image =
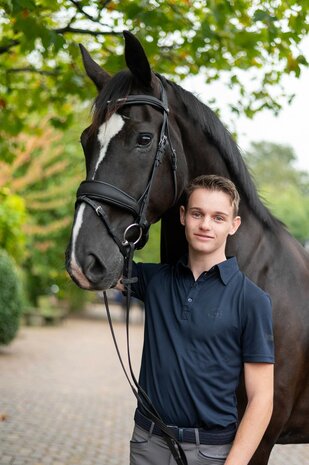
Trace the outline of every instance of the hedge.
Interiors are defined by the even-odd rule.
[[[23,305],[22,290],[21,282],[17,272],[15,264],[5,250],[0,249],[0,345],[5,345],[11,342],[14,338],[18,330]]]

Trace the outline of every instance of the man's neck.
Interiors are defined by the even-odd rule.
[[[188,264],[189,268],[190,268],[196,281],[203,272],[208,271],[214,266],[226,260],[225,253],[220,253],[215,255],[211,254],[210,255],[206,254],[196,253],[189,249]]]

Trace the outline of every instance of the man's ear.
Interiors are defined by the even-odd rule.
[[[237,231],[241,224],[241,218],[240,216],[236,216],[233,220],[233,224],[231,229],[229,233],[229,235],[234,235]]]
[[[184,206],[180,206],[180,222],[184,227],[185,225],[185,208]]]

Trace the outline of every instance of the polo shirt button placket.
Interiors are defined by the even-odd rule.
[[[184,305],[182,312],[182,319],[187,320],[189,320],[191,312],[191,308],[188,306],[193,302],[193,298],[192,297],[188,297],[187,300],[187,305]]]
[[[193,298],[191,297],[187,297],[187,304],[185,304],[182,310],[182,319],[185,320],[189,320],[191,312],[191,309],[188,304],[191,304],[193,300]]]

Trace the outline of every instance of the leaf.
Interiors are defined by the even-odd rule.
[[[234,77],[239,69],[255,72],[260,67],[260,72],[256,74],[257,86],[263,87],[267,83],[267,94],[271,97],[272,87],[281,82],[285,74],[294,73],[299,77],[302,66],[308,66],[306,58],[297,48],[308,29],[306,22],[306,5],[302,2],[278,2],[274,4],[261,0],[254,12],[251,2],[236,1],[232,3],[225,0],[202,2],[168,0],[159,0],[135,2],[131,0],[115,0],[107,2],[92,0],[91,5],[84,0],[77,3],[93,18],[93,22],[74,6],[74,2],[57,2],[50,0],[5,1],[5,21],[0,23],[1,51],[0,77],[1,81],[1,131],[9,136],[30,127],[30,121],[39,120],[50,111],[54,127],[65,129],[70,127],[74,107],[95,97],[95,90],[86,78],[77,44],[81,42],[93,52],[93,58],[112,74],[124,68],[122,28],[129,28],[141,40],[153,69],[178,82],[183,78],[198,73],[203,74],[208,82],[218,79],[223,72]],[[238,110],[251,115],[266,104],[276,112],[279,108],[264,94],[255,94],[256,105],[244,98],[240,99]],[[12,157],[7,136],[0,143],[2,152],[8,158]],[[282,71],[275,77],[263,78],[269,68]],[[232,82],[240,97],[244,92],[242,83]],[[91,35],[94,29],[103,35]],[[293,58],[289,57],[293,43]],[[226,105],[234,105],[230,100]]]
[[[274,21],[276,18],[270,15],[267,11],[259,9],[254,12],[253,19],[254,22],[258,22],[259,21],[267,23],[267,22]]]

